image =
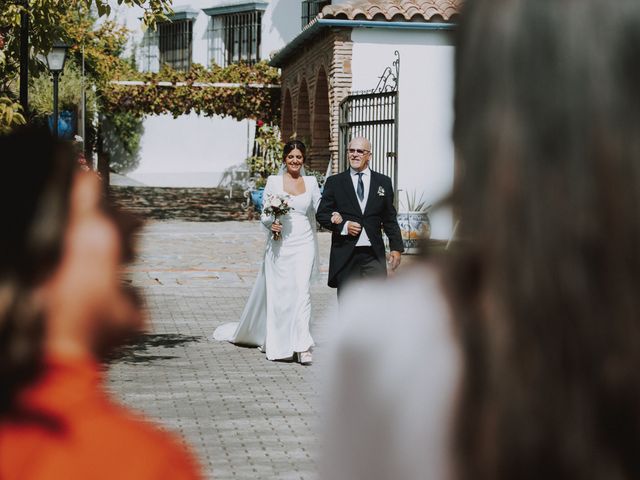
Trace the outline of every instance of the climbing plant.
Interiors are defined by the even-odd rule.
[[[159,21],[166,20],[171,0],[34,0],[28,0],[29,5],[31,52],[30,69],[33,99],[29,116],[41,120],[47,115],[49,75],[43,65],[35,60],[36,53],[46,52],[55,38],[63,38],[71,45],[68,78],[62,77],[63,86],[75,78],[72,74],[84,59],[87,87],[96,92],[95,106],[101,114],[102,124],[110,126],[105,145],[118,144],[126,161],[111,160],[122,167],[135,164],[136,151],[140,141],[142,119],[145,115],[170,114],[175,117],[193,112],[205,116],[218,115],[238,119],[261,119],[269,123],[277,122],[280,99],[278,71],[263,62],[253,65],[239,63],[223,68],[215,65],[208,69],[195,63],[189,72],[179,72],[165,67],[160,73],[140,73],[135,68],[135,61],[122,58],[129,36],[127,29],[110,20],[95,21],[100,17],[108,16],[110,10],[109,3],[142,7],[146,24],[151,28]],[[16,0],[0,0],[0,131],[5,131],[25,121],[25,116],[17,103],[18,91],[17,85],[20,12],[24,12],[22,3]],[[139,81],[141,85],[121,85],[113,81]],[[87,133],[90,137],[94,132],[89,128]],[[228,86],[211,86],[211,84],[223,84]]]
[[[17,90],[19,63],[20,30],[21,14],[25,11],[29,18],[29,38],[31,50],[30,69],[34,74],[41,68],[34,58],[37,54],[47,52],[55,39],[77,40],[68,30],[69,24],[68,17],[76,11],[84,15],[88,11],[95,11],[98,17],[107,17],[110,13],[113,4],[141,7],[144,21],[150,27],[167,18],[166,14],[170,12],[171,0],[28,0],[24,1],[12,0],[0,0],[0,130],[6,130],[19,123],[24,123],[24,114],[17,105]],[[83,30],[88,35],[93,34],[93,29]]]
[[[21,106],[9,98],[0,96],[0,134],[9,132],[13,128],[26,122],[26,120],[23,115]]]
[[[179,72],[166,67],[158,73],[130,73],[127,77],[120,75],[121,80],[131,80],[144,82],[140,85],[109,83],[102,92],[102,101],[106,111],[137,113],[141,115],[154,114],[170,114],[176,117],[193,112],[205,116],[228,116],[238,120],[247,119],[262,119],[270,123],[277,121],[280,99],[280,88],[271,88],[279,83],[279,74],[277,69],[270,67],[265,61],[254,65],[238,63],[223,68],[215,65],[209,70],[195,63],[189,72]],[[211,84],[238,84],[241,86],[211,86]],[[168,81],[170,86],[160,84]]]
[[[254,179],[256,188],[265,187],[268,176],[277,174],[282,163],[283,149],[284,145],[281,139],[280,131],[277,126],[266,124],[260,120],[258,123],[259,127],[256,133],[255,141],[257,148],[253,155],[247,159],[247,163],[250,173]]]

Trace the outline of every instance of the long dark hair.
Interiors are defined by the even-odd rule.
[[[15,397],[21,388],[33,381],[41,369],[44,332],[44,318],[34,294],[37,286],[52,273],[60,260],[64,234],[66,230],[73,173],[76,169],[71,148],[65,144],[55,141],[46,131],[23,128],[12,134],[0,137],[0,148],[3,173],[0,182],[0,204],[3,232],[0,236],[0,417],[12,408]]]
[[[464,375],[456,424],[455,459],[460,479],[626,479],[640,476],[640,217],[640,3],[636,0],[502,0],[472,0],[466,3],[457,34],[454,140],[460,164],[453,199],[460,216],[460,253],[450,261],[446,283],[465,356]]]

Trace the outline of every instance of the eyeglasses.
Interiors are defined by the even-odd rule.
[[[355,154],[362,155],[366,153],[370,153],[370,151],[369,150],[357,149],[353,149],[351,148],[346,151],[351,154]]]

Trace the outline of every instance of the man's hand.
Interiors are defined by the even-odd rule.
[[[401,262],[401,253],[397,251],[391,251],[389,255],[389,265],[392,271],[395,271],[399,266]]]
[[[359,223],[355,222],[349,221],[347,225],[347,230],[349,235],[355,237],[359,235],[362,229],[361,225]]]

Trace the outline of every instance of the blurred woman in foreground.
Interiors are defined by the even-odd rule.
[[[26,129],[0,138],[3,174],[0,178],[0,207],[3,230],[0,240],[0,477],[4,480],[23,479],[199,479],[194,460],[177,441],[111,401],[105,391],[99,360],[143,327],[140,303],[132,292],[123,288],[120,265],[132,257],[131,241],[135,223],[108,209],[103,203],[100,184],[95,174],[81,171],[70,146],[54,141],[47,133]]]
[[[640,199],[640,1],[634,0],[473,0],[466,2],[457,33],[454,140],[461,169],[452,200],[461,220],[460,240],[454,253],[420,268],[391,286],[371,285],[354,294],[342,313],[346,325],[337,357],[327,444],[326,478],[373,479],[627,479],[640,477]]]

